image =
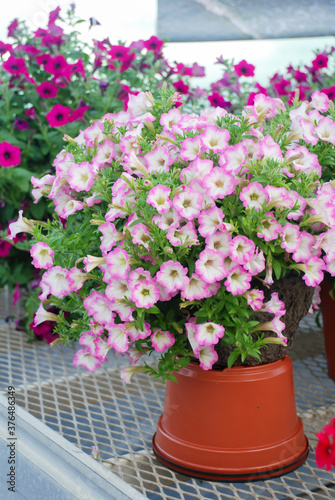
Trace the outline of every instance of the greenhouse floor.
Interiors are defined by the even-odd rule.
[[[151,443],[157,420],[163,409],[164,389],[161,383],[141,374],[135,377],[130,385],[125,385],[120,379],[119,368],[128,361],[120,357],[113,357],[98,370],[92,374],[72,366],[73,350],[58,346],[52,347],[43,342],[28,344],[24,333],[16,331],[14,323],[4,321],[8,313],[6,303],[2,299],[0,311],[0,392],[5,395],[9,386],[15,386],[16,403],[37,419],[91,456],[93,447],[96,453],[90,460],[99,462],[146,498],[153,500],[246,499],[335,499],[335,474],[316,468],[314,452],[316,441],[315,435],[335,414],[335,384],[327,375],[322,330],[316,327],[314,319],[311,315],[302,321],[294,350],[291,355],[293,363],[295,391],[298,414],[303,420],[305,431],[310,443],[310,453],[306,463],[293,472],[279,478],[249,483],[219,483],[195,480],[175,473],[162,466],[153,455]]]

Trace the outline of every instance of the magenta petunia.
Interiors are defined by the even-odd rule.
[[[324,427],[322,431],[316,434],[318,441],[315,451],[315,457],[316,463],[319,468],[325,468],[329,472],[335,465],[335,417],[331,422]]]
[[[21,162],[21,156],[20,158],[21,151],[19,147],[11,144],[5,141],[3,141],[0,145],[0,166],[4,167],[5,168],[19,165]]]
[[[16,120],[15,118],[13,125],[15,129],[20,130],[27,130],[30,128],[28,122],[25,120],[21,118],[17,118]]]
[[[188,85],[181,80],[179,80],[173,83],[173,87],[175,88],[177,92],[187,95],[189,92],[189,85]]]
[[[155,36],[151,36],[149,40],[144,41],[144,47],[148,50],[155,52],[156,54],[161,52],[161,48],[162,49],[165,41],[158,38]]]
[[[41,54],[37,56],[36,55],[36,60],[37,64],[41,65],[45,65],[49,62],[51,58],[50,54],[46,54]]]
[[[11,44],[7,44],[1,41],[0,42],[0,55],[4,55],[6,52],[10,52],[12,50],[12,46]]]
[[[17,58],[11,55],[3,64],[3,69],[4,69],[8,72],[14,75],[20,75],[18,74],[28,75],[28,70],[26,66],[25,62],[23,58]]]
[[[207,98],[210,103],[212,107],[219,107],[228,110],[231,108],[232,104],[228,101],[225,100],[222,95],[217,92],[213,92],[212,94],[208,95],[208,97]]]
[[[36,91],[42,98],[46,98],[47,99],[56,97],[58,92],[58,88],[54,85],[47,81],[45,81],[36,87]]]
[[[6,240],[0,239],[0,258],[6,258],[9,254],[12,247],[12,244]]]
[[[49,123],[50,127],[57,127],[65,125],[69,122],[69,118],[71,113],[71,109],[67,107],[60,104],[56,104],[46,115],[46,118]]]
[[[70,79],[71,71],[71,67],[67,62],[64,56],[62,55],[57,55],[57,56],[53,58],[51,57],[44,66],[44,70],[49,73],[55,76],[61,76],[59,75],[65,76],[69,81]]]
[[[254,76],[254,72],[255,68],[256,67],[251,64],[248,64],[246,60],[242,60],[241,62],[236,65],[234,65],[234,67],[235,71],[238,76],[243,76],[247,77]]]
[[[326,55],[322,54],[318,54],[312,62],[312,66],[315,71],[316,71],[322,68],[327,68],[328,64],[328,58]]]
[[[130,48],[121,44],[119,45],[112,45],[108,53],[110,55],[112,60],[118,60],[123,62],[127,60],[129,56],[130,50]]]

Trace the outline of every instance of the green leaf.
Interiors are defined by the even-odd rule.
[[[31,185],[30,182],[31,177],[32,173],[27,170],[23,168],[19,167],[13,167],[12,174],[13,179],[19,190],[25,192],[29,191]]]
[[[275,274],[276,279],[279,280],[281,276],[281,269],[282,269],[280,264],[277,260],[273,258],[272,260],[272,264],[273,270]]]
[[[159,308],[155,305],[151,307],[146,310],[147,313],[154,314],[160,314],[161,310],[160,312]]]
[[[142,222],[143,223],[147,222],[144,220],[146,219],[140,218],[138,219],[137,219],[127,226],[128,227],[132,227]]]
[[[227,362],[228,369],[229,368],[231,368],[240,355],[240,351],[237,349],[235,349],[229,356]]]

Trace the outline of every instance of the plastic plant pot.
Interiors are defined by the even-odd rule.
[[[301,419],[297,416],[293,380],[292,363],[289,357],[285,356],[281,360],[267,364],[249,367],[234,367],[230,369],[204,371],[199,365],[193,362],[176,374],[177,382],[167,381],[164,410],[159,419],[156,433],[153,438],[153,450],[160,462],[177,472],[197,478],[217,481],[238,482],[262,480],[283,475],[299,467],[307,459],[309,446],[303,430]]]

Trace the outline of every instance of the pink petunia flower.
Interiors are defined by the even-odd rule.
[[[69,167],[67,180],[71,188],[78,192],[85,191],[89,191],[92,187],[94,185],[94,181],[97,174],[95,170],[94,166],[87,162],[83,162],[79,164],[73,164]]]
[[[148,194],[147,199],[147,203],[151,204],[160,214],[169,211],[172,205],[172,201],[168,198],[172,190],[164,185],[157,185],[151,189]]]
[[[221,325],[216,324],[212,322],[206,322],[208,323],[196,324],[195,327],[195,332],[194,339],[198,342],[199,346],[208,346],[213,345],[218,343],[220,338],[224,337],[225,328]]]
[[[17,146],[11,144],[6,141],[4,141],[0,143],[0,166],[5,167],[3,168],[16,166],[21,163],[21,149]]]
[[[196,300],[200,300],[208,296],[208,284],[201,279],[196,273],[193,273],[189,281],[183,288],[181,291],[181,297],[191,301]]]
[[[143,371],[145,371],[145,367],[139,366],[125,366],[127,367],[123,367],[120,371],[120,376],[123,382],[127,384],[129,384],[131,383],[131,379],[134,374]]]
[[[68,270],[59,266],[55,266],[48,269],[44,274],[42,280],[49,288],[49,292],[53,295],[59,298],[62,298],[70,293],[71,293],[71,283],[68,274]]]
[[[83,303],[85,309],[86,309],[89,316],[93,316],[94,321],[102,325],[109,325],[114,323],[114,319],[115,315],[111,309],[111,305],[110,301],[107,296],[96,290],[92,290],[90,294],[85,299]]]
[[[138,308],[143,308],[147,309],[153,306],[159,299],[160,293],[159,289],[153,280],[145,280],[139,282],[132,290],[131,296],[133,301]]]
[[[230,250],[232,259],[239,264],[243,265],[253,259],[254,254],[255,250],[255,245],[253,241],[246,237],[242,235],[236,235],[232,240],[230,246]]]
[[[185,287],[189,281],[189,279],[187,276],[188,269],[184,268],[180,263],[170,260],[165,262],[161,265],[159,270],[156,275],[157,284],[163,287],[167,293],[172,293]]]
[[[107,326],[108,334],[108,339],[107,341],[109,346],[119,352],[123,353],[127,351],[129,347],[129,342],[128,337],[125,331],[125,326],[122,324],[116,324],[118,325]]]
[[[42,269],[47,269],[52,267],[54,253],[47,243],[39,242],[34,244],[30,250],[30,253],[33,258],[32,262],[35,268]]]
[[[104,360],[100,358],[100,359],[92,355],[88,349],[79,349],[75,354],[73,360],[73,365],[77,367],[80,366],[84,367],[87,371],[92,372],[93,372],[98,368],[100,367],[103,361]]]
[[[227,276],[227,272],[226,268],[224,264],[224,256],[220,252],[209,249],[204,249],[199,255],[199,257],[195,264],[196,273],[204,282],[209,283],[213,283],[221,280]]]
[[[157,329],[152,333],[151,338],[151,342],[156,352],[164,352],[171,347],[175,343],[175,339],[173,335],[168,331],[164,331],[160,329]]]
[[[199,136],[194,136],[196,137],[185,139],[185,140],[181,142],[181,148],[180,155],[183,160],[190,161],[194,160],[200,156],[202,150],[203,144],[203,142]]]
[[[234,67],[235,71],[238,76],[243,76],[247,77],[254,76],[255,65],[254,67],[252,64],[247,64],[246,60],[243,60],[238,63],[239,64],[234,65]]]
[[[128,275],[128,271],[130,270],[129,260],[129,256],[125,250],[119,247],[118,247],[113,250],[107,254],[106,259],[106,263],[108,272],[110,273],[113,278],[118,279],[126,279]]]
[[[212,235],[218,230],[222,229],[222,225],[224,214],[220,208],[215,205],[211,208],[209,210],[205,210],[201,212],[198,218],[199,226],[198,230],[201,235],[205,237]]]
[[[187,187],[180,193],[173,197],[172,204],[173,206],[180,216],[188,220],[191,220],[195,218],[199,215],[202,208],[203,201],[203,197],[201,193],[192,189],[192,188]]]
[[[263,305],[264,296],[264,292],[262,290],[254,289],[253,289],[246,292],[245,293],[245,297],[247,298],[247,302],[250,307],[255,311],[261,309]]]
[[[232,295],[241,295],[245,293],[250,287],[250,283],[252,276],[240,266],[237,266],[232,268],[227,278],[224,283],[228,291],[232,293]]]
[[[319,468],[324,468],[328,471],[331,471],[332,467],[335,467],[335,418],[333,418],[330,423],[325,426],[322,431],[316,434],[318,441],[315,451],[315,457],[316,463]]]
[[[221,167],[214,167],[209,174],[206,175],[202,181],[202,184],[205,189],[207,194],[214,199],[223,199],[224,197],[233,193],[239,181],[232,175],[228,173]]]
[[[199,346],[194,352],[194,353],[199,360],[200,362],[200,367],[205,370],[210,370],[217,361],[218,359],[218,355],[215,350],[213,345],[208,345],[210,346]]]
[[[48,122],[51,127],[59,127],[67,124],[69,120],[70,112],[71,114],[71,109],[67,107],[60,104],[57,104],[53,106],[53,108],[46,114],[46,118]]]
[[[39,85],[35,88],[36,92],[43,98],[47,99],[54,98],[56,97],[58,92],[58,88],[54,85],[47,81],[44,81]]]

